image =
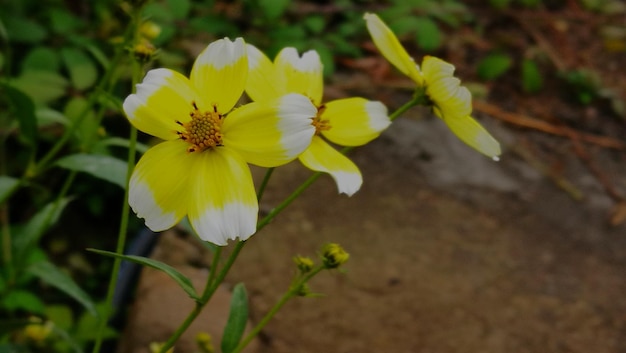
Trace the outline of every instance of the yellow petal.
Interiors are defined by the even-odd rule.
[[[248,72],[248,68],[245,44],[242,38],[238,38],[233,42],[226,38],[211,43],[198,57],[193,66],[190,77],[193,86],[202,96],[202,103],[201,110],[207,110],[216,104],[218,112],[224,114],[229,112],[234,106],[240,98],[244,90]]]
[[[466,87],[461,86],[456,88],[452,95],[444,99],[433,99],[435,105],[439,112],[438,116],[447,119],[463,118],[470,115],[472,111],[471,94]]]
[[[307,148],[315,131],[312,125],[312,118],[317,114],[317,110],[308,97],[293,93],[270,101],[253,102],[240,107],[227,116],[222,127],[223,141],[224,145],[237,151],[249,163],[265,167],[272,167],[284,164],[294,159]]]
[[[322,131],[323,136],[334,143],[344,146],[359,146],[367,143],[379,136],[381,132],[389,126],[391,122],[387,114],[387,109],[385,105],[376,101],[369,101],[363,98],[356,97],[354,98],[340,99],[326,103],[321,118],[323,120],[328,120],[331,129]]]
[[[185,122],[189,120],[189,113],[192,108],[192,101],[199,99],[187,78],[177,72],[167,69],[155,69],[148,72],[142,83],[138,84],[136,93],[128,96],[123,103],[123,108],[131,124],[141,131],[168,141],[179,137],[176,133],[182,127],[175,121]]]
[[[190,187],[189,221],[201,239],[219,245],[227,245],[227,240],[239,238],[241,240],[245,240],[255,233],[258,214],[258,204],[251,174],[246,162],[235,152],[225,147],[219,147],[213,150],[197,154],[199,159],[194,164],[190,178]]]
[[[312,50],[306,52],[300,57],[296,49],[288,47],[281,50],[275,60],[275,71],[278,76],[278,82],[284,81],[286,85],[284,93],[297,93],[302,94],[310,98],[317,107],[321,104],[323,92],[323,66],[320,58],[317,52]]]
[[[287,93],[286,88],[287,86],[283,75],[277,75],[274,65],[266,55],[253,45],[247,43],[246,47],[248,58],[248,65],[249,69],[248,78],[246,84],[246,92],[250,98],[254,101],[275,99]]]
[[[129,186],[129,204],[139,218],[144,218],[147,226],[154,231],[162,231],[175,225],[187,212],[188,199],[189,193],[188,186],[189,172],[194,163],[194,155],[186,152],[188,144],[179,140],[172,140],[163,142],[149,149],[138,162],[132,174]]]
[[[446,77],[452,77],[454,72],[455,68],[452,64],[446,62],[436,57],[430,56],[425,56],[422,62],[422,72],[427,85],[431,83],[439,80]]]
[[[448,119],[444,117],[444,121],[453,133],[462,141],[476,150],[487,156],[497,160],[497,158],[501,153],[501,149],[499,143],[474,119],[470,116],[462,117],[463,118]]]
[[[408,76],[419,85],[423,86],[423,78],[418,66],[406,51],[395,35],[391,30],[376,14],[367,13],[363,16],[366,21],[367,28],[376,46],[384,57],[396,67],[399,71]]]
[[[357,166],[350,160],[327,143],[319,136],[315,136],[312,141],[310,147],[297,158],[308,168],[316,171],[329,173],[335,181],[338,187],[339,192],[351,196],[360,189],[362,182],[362,176]]]

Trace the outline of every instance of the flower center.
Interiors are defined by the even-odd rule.
[[[222,145],[222,139],[221,128],[223,120],[223,116],[217,112],[217,107],[213,105],[213,111],[207,111],[203,112],[199,110],[195,102],[192,102],[193,109],[190,113],[191,120],[186,123],[176,122],[184,128],[184,131],[177,132],[181,139],[189,143],[188,152],[201,152],[207,149]]]
[[[313,119],[312,124],[315,128],[316,129],[315,134],[318,135],[323,131],[330,130],[331,126],[328,120],[322,118],[323,113],[326,109],[325,105],[321,105],[318,109],[317,115]]]

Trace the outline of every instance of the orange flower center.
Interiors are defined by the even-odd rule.
[[[323,113],[326,109],[325,105],[321,105],[318,109],[317,116],[313,118],[312,124],[315,128],[316,129],[315,134],[318,135],[323,131],[330,130],[331,128],[329,121],[322,118]]]
[[[213,111],[207,111],[203,112],[199,110],[195,102],[192,102],[193,109],[190,113],[191,120],[186,123],[176,122],[184,128],[184,131],[177,132],[181,139],[189,143],[188,152],[201,152],[207,149],[222,145],[222,138],[221,129],[223,121],[223,116],[217,112],[217,107],[213,106]]]

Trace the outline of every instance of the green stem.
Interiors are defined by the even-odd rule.
[[[261,331],[284,305],[291,299],[296,296],[299,296],[301,292],[301,287],[305,284],[312,278],[326,268],[322,265],[321,265],[305,275],[300,277],[296,278],[288,290],[261,320],[234,349],[231,353],[237,353],[242,351]]]
[[[124,198],[122,202],[122,211],[116,249],[116,254],[123,254],[126,242],[128,224],[130,212],[130,207],[127,201],[129,196],[129,183],[135,163],[136,155],[137,129],[133,126],[130,127],[129,145],[127,161],[127,168]],[[103,334],[109,319],[114,294],[117,283],[117,278],[121,263],[121,258],[115,258],[108,285],[107,294],[105,301],[105,307],[107,309],[100,319],[95,342],[92,353],[98,353],[102,344]],[[133,59],[132,90],[134,94],[138,82],[143,74],[141,67],[137,61]],[[137,14],[134,23],[133,27],[137,27],[137,22],[140,14]]]
[[[257,198],[258,202],[260,202],[268,183],[275,169],[276,168],[268,168],[261,184],[257,193]]]
[[[234,263],[240,252],[246,244],[245,240],[236,244],[235,248],[228,258],[227,262],[216,279],[211,284],[206,287],[202,297],[197,302],[194,308],[183,322],[161,348],[159,353],[164,353],[174,345],[174,344],[187,329],[199,314],[223,280]],[[275,217],[306,190],[311,185],[324,173],[317,172],[312,175],[304,182],[288,197],[276,207],[265,217],[257,223],[257,231],[261,230]],[[389,116],[392,121],[412,107],[420,103],[415,98],[399,108]],[[266,317],[268,322],[275,314],[295,293],[290,293],[294,290],[293,288],[284,295],[289,297],[283,297]],[[273,168],[269,168],[259,189],[258,198],[260,201],[268,181],[273,171]],[[301,278],[306,282],[313,276],[318,273],[321,269],[317,269]],[[341,154],[346,154],[354,148],[352,147],[347,147],[341,150]],[[239,350],[240,350],[255,336],[251,336]],[[260,325],[266,326],[266,321],[261,321]],[[261,328],[254,335],[258,334]]]

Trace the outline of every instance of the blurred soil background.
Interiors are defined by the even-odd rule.
[[[607,14],[587,10],[577,1],[546,1],[537,7],[513,6],[503,10],[487,6],[483,1],[466,1],[475,23],[446,31],[444,43],[434,54],[456,65],[456,75],[474,90],[474,115],[502,144],[504,152],[499,163],[489,160],[462,144],[427,110],[413,109],[396,121],[380,138],[350,154],[365,176],[362,189],[352,197],[338,196],[331,177],[322,177],[271,224],[251,239],[227,279],[230,284],[245,282],[250,298],[252,323],[258,322],[288,287],[294,270],[293,255],[313,256],[327,242],[339,242],[352,256],[342,272],[320,274],[309,285],[321,297],[293,299],[266,328],[253,352],[415,352],[626,352],[626,153],[623,103],[626,98],[624,37],[619,40],[601,33],[625,26],[625,13]],[[357,95],[383,101],[392,110],[408,100],[412,83],[392,69],[367,40],[363,45],[368,54],[361,58],[336,58],[336,73],[327,81],[326,100]],[[311,174],[301,165],[294,163],[276,170],[261,205],[267,213]],[[493,52],[506,54],[512,61],[506,74],[485,82],[477,71],[480,61]],[[538,62],[543,85],[535,92],[526,92],[521,78],[524,58]],[[332,13],[334,6],[305,4],[310,12]],[[406,46],[419,64],[423,54],[410,40]],[[150,332],[150,316],[130,325]],[[594,77],[589,81],[563,78],[566,72]],[[585,93],[580,81],[596,87]],[[206,320],[220,316],[209,309]],[[197,247],[189,247],[193,258],[197,258]],[[151,313],[162,304],[157,298]]]

